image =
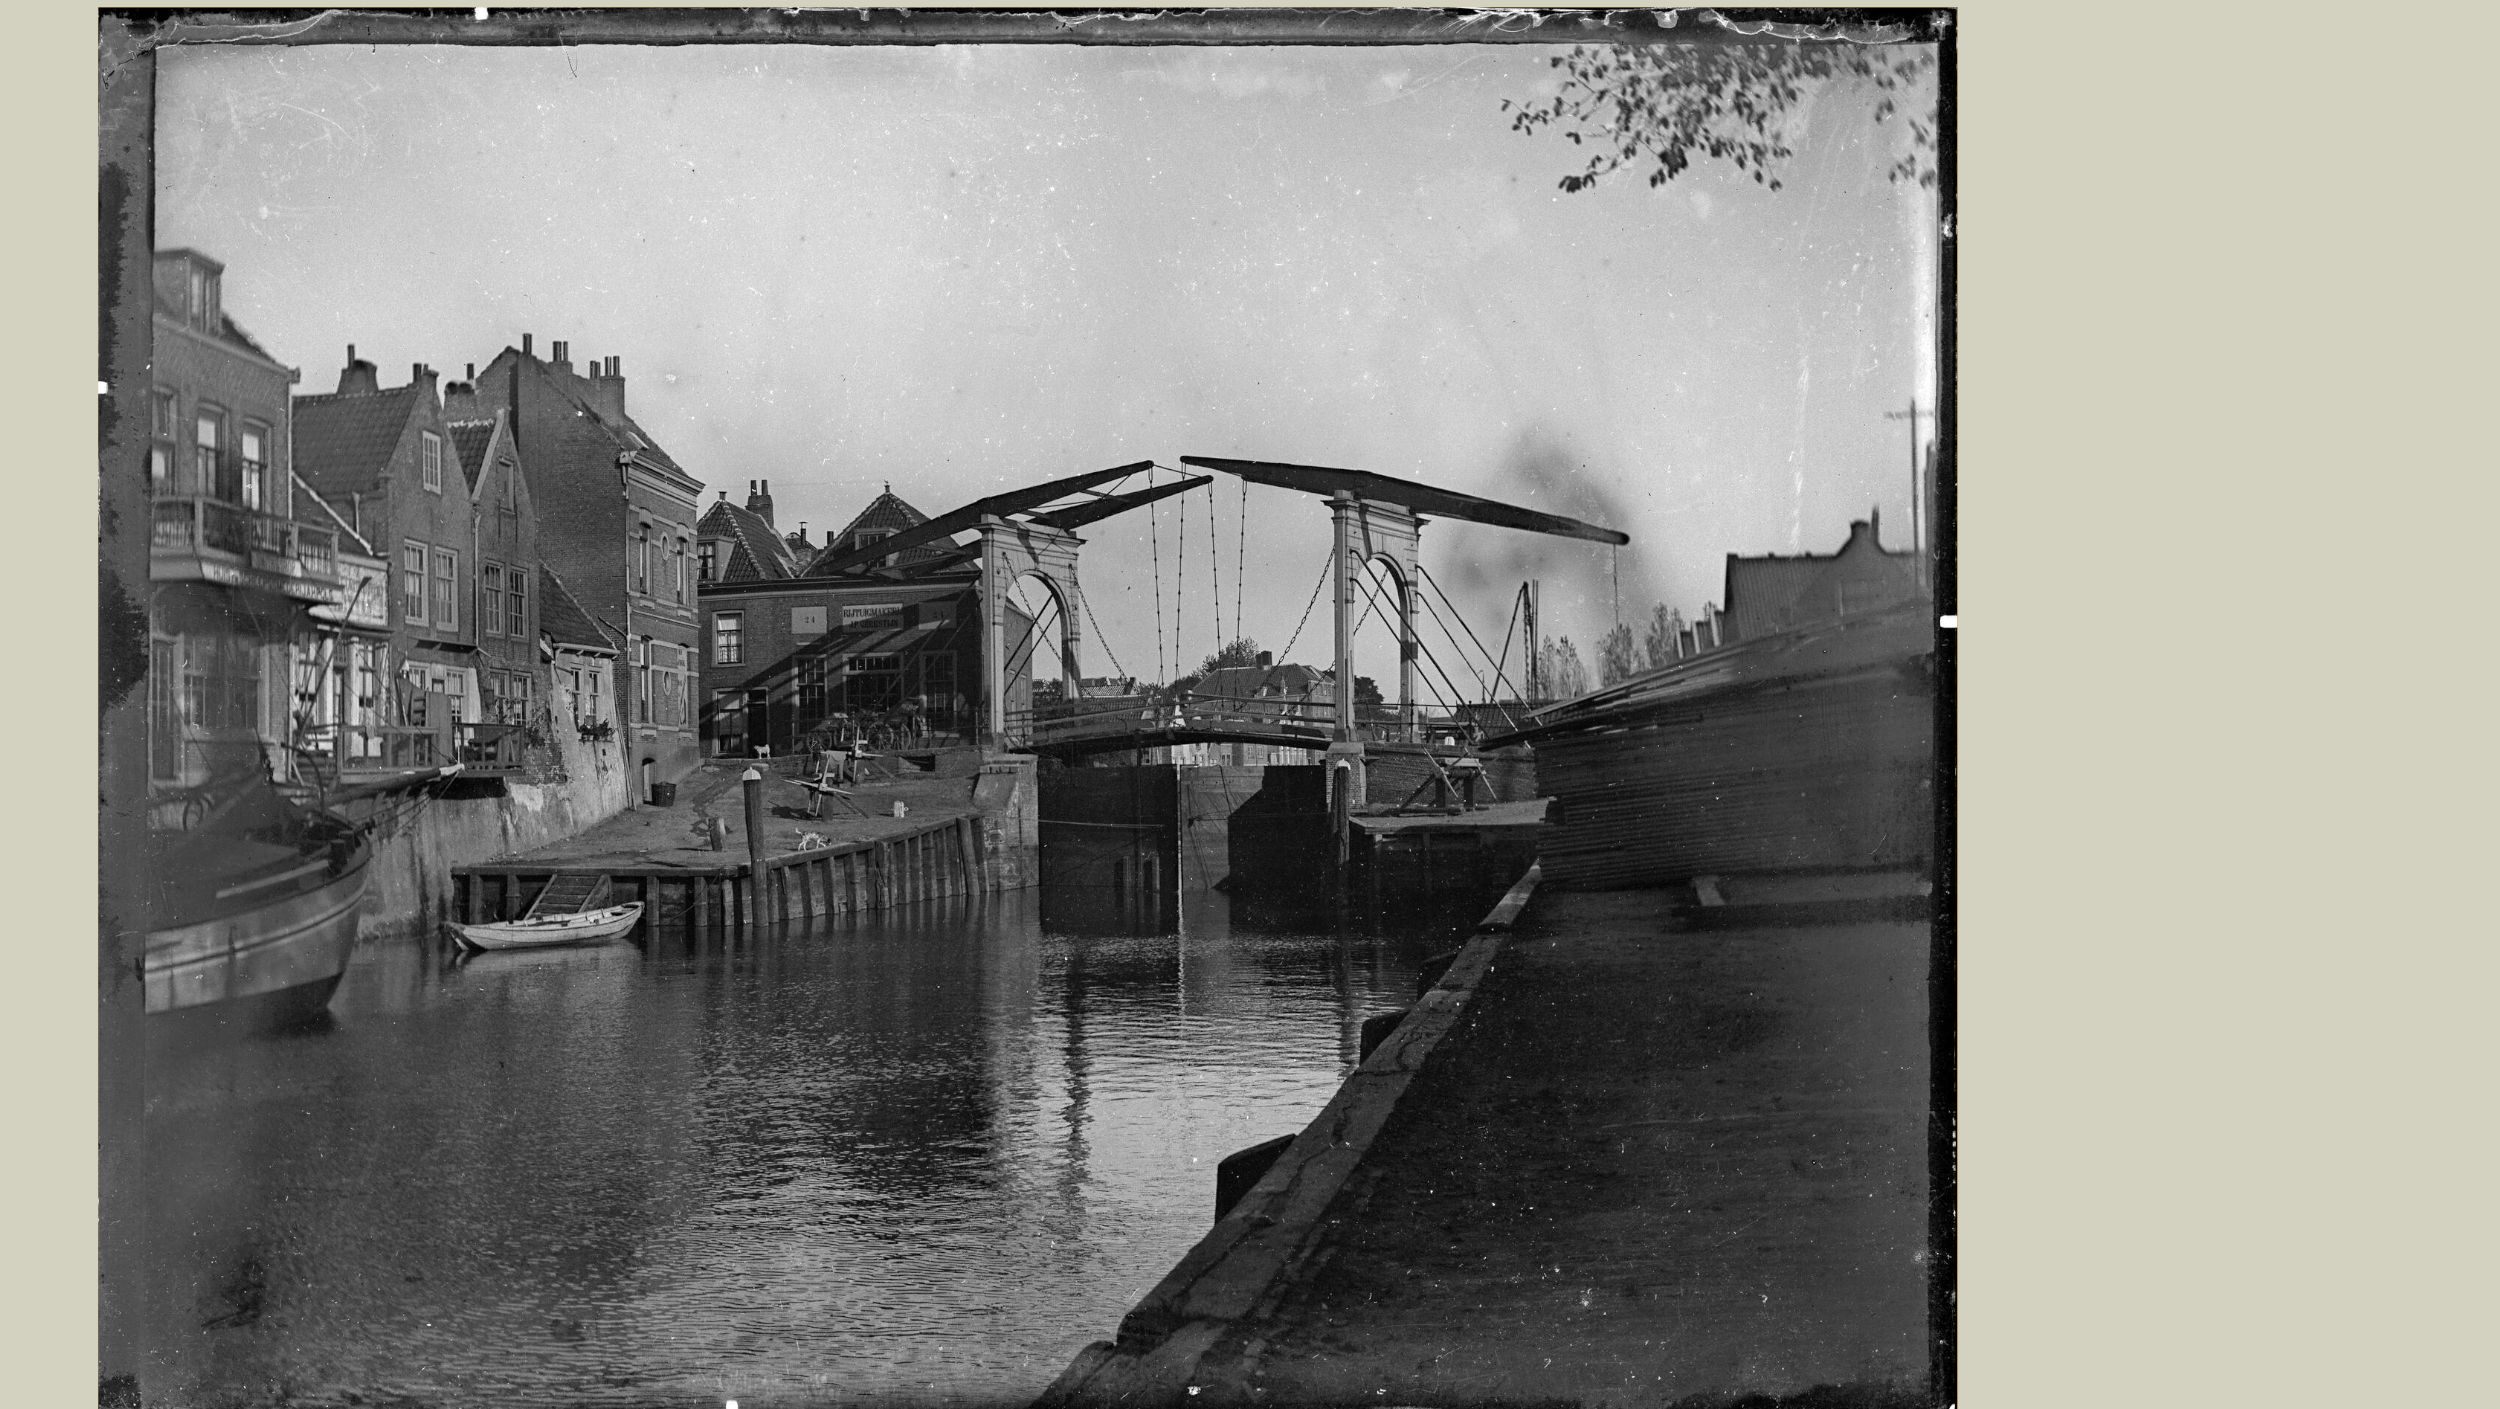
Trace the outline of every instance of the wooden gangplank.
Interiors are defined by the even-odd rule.
[[[565,872],[554,875],[538,895],[522,919],[536,919],[575,914],[600,907],[608,899],[612,886],[611,877],[607,873]]]

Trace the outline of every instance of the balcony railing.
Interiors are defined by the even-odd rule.
[[[282,578],[297,579],[326,593],[337,585],[336,535],[333,530],[305,525],[209,496],[159,496],[153,503],[151,555],[164,563],[225,561],[236,567],[248,566]]]
[[[523,771],[526,739],[521,725],[447,723],[439,728],[420,725],[328,724],[314,726],[301,735],[295,751],[298,764],[307,781],[328,782],[460,764],[465,773],[501,776]]]

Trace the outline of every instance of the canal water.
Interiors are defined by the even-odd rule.
[[[325,1019],[305,1031],[234,1041],[151,1045],[146,1119],[151,1263],[144,1384],[149,1405],[647,1405],[1024,1404],[1117,1320],[1209,1228],[1218,1159],[1308,1123],[1354,1064],[1362,1018],[1408,1003],[1419,960],[1456,942],[1459,916],[1401,934],[1335,934],[1325,922],[1254,923],[1220,893],[1187,896],[1178,935],[1056,933],[1030,891],[726,942],[660,934],[630,944],[453,959],[436,943],[397,942],[360,952]]]

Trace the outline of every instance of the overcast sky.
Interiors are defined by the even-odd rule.
[[[167,49],[160,68],[157,243],[194,246],[227,263],[226,309],[317,392],[332,390],[349,342],[395,385],[421,360],[452,377],[521,339],[570,341],[574,361],[621,356],[632,414],[715,496],[769,478],[782,525],[835,529],[885,483],[931,515],[1006,487],[1136,460],[1215,455],[1362,468],[1593,519],[1631,534],[1626,550],[1452,522],[1426,529],[1423,560],[1481,635],[1499,636],[1520,578],[1543,578],[1548,633],[1569,633],[1589,665],[1617,607],[1636,630],[1660,600],[1691,613],[1721,596],[1725,554],[1832,550],[1877,505],[1888,547],[1909,541],[1909,427],[1884,415],[1934,398],[1926,347],[1933,198],[1884,177],[1904,134],[1839,96],[1809,109],[1783,192],[1709,164],[1655,190],[1633,175],[1572,195],[1555,187],[1581,153],[1556,134],[1513,134],[1501,101],[1549,92],[1548,49],[1523,45],[1374,48],[372,47]],[[1211,504],[1223,560],[1211,578],[1206,490],[1087,529],[1086,592],[1119,667],[1160,679],[1206,655],[1234,621],[1272,650],[1292,636],[1324,560],[1328,514],[1321,500],[1252,487],[1242,570],[1242,487],[1220,477]],[[1394,692],[1394,654],[1375,623],[1357,663]],[[1291,658],[1326,663],[1326,606],[1312,612]],[[1470,695],[1476,688],[1429,626],[1426,643]]]

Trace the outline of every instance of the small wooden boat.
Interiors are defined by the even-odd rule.
[[[503,950],[601,941],[627,934],[640,920],[644,907],[639,901],[575,913],[535,916],[511,921],[477,924],[451,924],[459,944],[474,951]]]

